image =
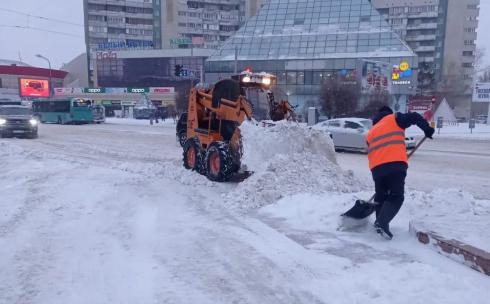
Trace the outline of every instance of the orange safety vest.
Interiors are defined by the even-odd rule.
[[[381,119],[378,123],[371,128],[366,136],[366,138],[368,145],[368,152],[369,168],[372,169],[383,164],[393,162],[404,162],[408,164],[408,159],[406,151],[405,136],[404,129],[400,128],[397,123],[395,114],[390,114]]]

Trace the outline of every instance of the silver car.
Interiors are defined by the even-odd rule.
[[[358,152],[367,153],[367,148],[366,135],[368,131],[372,126],[372,122],[370,119],[358,118],[340,118],[338,119],[333,119],[318,123],[318,124],[313,127],[314,129],[323,130],[330,133],[336,150],[354,151]],[[412,149],[415,147],[416,143],[413,137],[406,137],[406,145],[407,149]]]

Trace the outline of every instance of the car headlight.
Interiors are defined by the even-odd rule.
[[[251,81],[251,78],[248,76],[244,76],[246,77],[243,77],[242,81],[245,83],[247,83]]]
[[[271,78],[266,78],[268,77],[262,79],[262,83],[265,85],[270,85],[271,83]]]
[[[32,126],[36,126],[38,123],[39,122],[35,119],[30,119],[29,121]]]
[[[0,119],[0,125],[2,125],[6,124],[6,120],[4,119]]]

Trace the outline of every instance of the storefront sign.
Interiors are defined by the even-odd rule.
[[[152,87],[148,89],[150,89],[150,93],[161,94],[169,93],[173,93],[175,92],[174,87]]]
[[[476,83],[473,92],[473,102],[490,102],[490,83]]]
[[[64,96],[76,94],[80,94],[83,92],[82,88],[54,88],[54,92],[55,96]]]
[[[99,50],[120,49],[142,48],[153,48],[153,41],[137,40],[130,40],[126,41],[114,42],[109,42],[99,43],[97,49]]]
[[[149,92],[149,88],[127,88],[127,92],[130,93],[147,93]]]
[[[105,93],[105,88],[83,88],[83,93]]]
[[[116,59],[117,59],[117,55],[116,52],[110,51],[99,51],[97,52],[96,53],[96,59],[99,60]]]
[[[171,38],[170,40],[170,44],[173,45],[183,45],[192,44],[192,39],[190,38],[185,37],[182,37],[178,38]]]

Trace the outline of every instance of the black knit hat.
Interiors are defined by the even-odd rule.
[[[393,113],[392,109],[390,107],[386,106],[382,106],[379,110],[379,113],[384,112],[386,112]]]

